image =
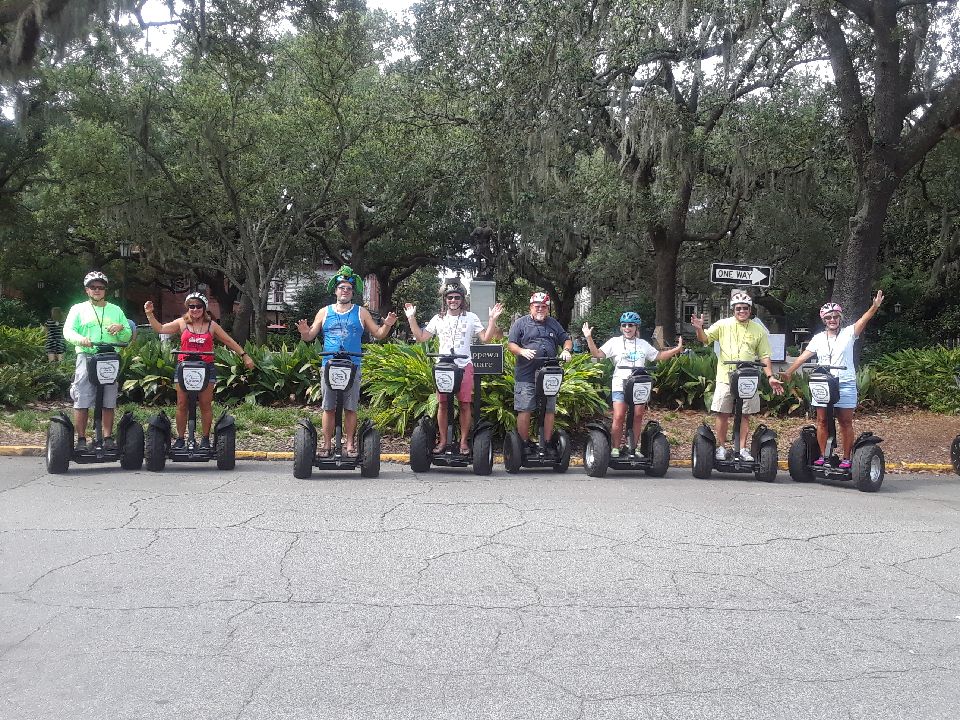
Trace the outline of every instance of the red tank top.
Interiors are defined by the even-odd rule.
[[[183,352],[203,353],[204,357],[201,359],[206,362],[212,362],[214,358],[213,353],[213,336],[211,330],[211,324],[208,324],[206,332],[196,333],[186,327],[181,335],[180,348]],[[178,361],[182,362],[188,359],[186,355],[181,354]]]

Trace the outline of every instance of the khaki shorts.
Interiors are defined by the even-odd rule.
[[[711,407],[711,412],[726,414],[732,414],[734,411],[734,398],[729,384],[717,384],[715,390]],[[760,411],[760,392],[758,391],[754,397],[744,402],[743,413],[747,415],[755,414]]]

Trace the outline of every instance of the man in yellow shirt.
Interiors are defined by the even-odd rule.
[[[771,387],[776,394],[783,394],[783,384],[774,377],[770,359],[771,349],[767,335],[761,324],[751,321],[752,299],[745,291],[735,291],[731,296],[730,304],[735,316],[718,320],[705,330],[703,315],[691,317],[691,323],[696,330],[698,339],[704,343],[718,342],[720,347],[715,391],[710,411],[716,413],[715,429],[717,446],[716,459],[721,460],[728,458],[725,446],[729,421],[733,411],[734,400],[730,387],[730,374],[734,368],[724,361],[747,360],[761,360]],[[749,451],[749,415],[759,412],[760,408],[759,392],[752,399],[744,401],[740,443],[740,458],[748,462],[754,460]]]

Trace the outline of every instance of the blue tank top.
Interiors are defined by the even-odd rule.
[[[361,341],[363,329],[359,314],[359,305],[354,305],[348,313],[342,314],[335,313],[335,305],[329,305],[322,328],[323,340],[323,349],[327,352],[336,352],[342,349],[351,352],[361,353]],[[360,357],[351,357],[351,361],[356,365],[360,365]],[[323,358],[324,365],[330,358],[328,356]]]

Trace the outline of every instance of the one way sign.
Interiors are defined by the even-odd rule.
[[[741,265],[718,263],[711,263],[711,284],[748,285],[758,287],[770,287],[772,274],[771,268],[767,266]]]

